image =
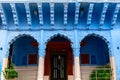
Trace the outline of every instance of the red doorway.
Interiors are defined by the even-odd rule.
[[[67,75],[73,75],[73,71],[72,56],[72,51],[70,43],[71,44],[70,42],[48,42],[46,51],[45,62],[45,66],[44,71],[45,71],[44,75],[49,76],[51,77],[52,73],[51,74],[52,69],[51,71],[52,66],[51,68],[52,60],[51,59],[52,55],[56,55],[56,53],[58,57],[60,55],[61,56],[65,56],[64,60],[65,59],[66,66],[65,69],[66,70],[65,73],[66,78],[63,80],[67,80]]]

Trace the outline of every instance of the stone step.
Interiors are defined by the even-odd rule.
[[[21,67],[20,65],[19,67],[15,67],[15,68],[18,73],[19,74],[17,79],[14,80],[37,80],[37,67],[35,66],[29,66],[25,67],[27,66],[23,66]]]
[[[82,66],[80,67],[81,71],[81,79],[84,80],[90,80],[90,76],[92,71],[97,67],[95,66]]]

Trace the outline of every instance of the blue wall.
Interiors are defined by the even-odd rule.
[[[31,54],[37,54],[38,52],[38,47],[34,47],[31,43],[32,41],[36,41],[35,40],[29,37],[22,37],[18,39],[13,43],[13,50],[12,57],[13,55],[12,59],[13,63],[17,66],[26,65],[28,64],[28,55]]]
[[[113,53],[112,56],[114,56],[115,61],[115,65],[117,78],[116,80],[120,80],[120,30],[118,29],[113,30],[111,31],[111,35],[112,39],[111,38],[112,44],[112,48],[113,46],[112,53]]]
[[[100,39],[102,38],[91,36],[87,37],[83,40],[86,44],[84,45],[86,46],[81,46],[80,52],[82,53],[80,54],[89,54],[90,64],[87,65],[104,65],[108,63],[109,63],[109,58],[108,47],[106,43],[102,40]]]

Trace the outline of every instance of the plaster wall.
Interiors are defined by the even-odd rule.
[[[55,30],[51,31],[53,30],[49,31],[45,30],[44,32],[44,30],[36,31],[6,31],[2,30],[1,32],[0,30],[1,36],[3,38],[0,38],[1,42],[0,40],[0,47],[4,48],[2,49],[4,50],[0,50],[0,53],[1,51],[2,55],[0,55],[1,62],[2,64],[2,61],[4,57],[8,57],[9,50],[10,44],[16,40],[18,38],[24,35],[32,36],[33,38],[37,40],[37,41],[40,45],[37,47],[39,48],[38,53],[39,56],[44,58],[45,56],[46,51],[45,53],[45,51],[47,42],[53,37],[58,34],[67,38],[71,41],[71,46],[73,49],[80,49],[80,45],[79,44],[86,36],[90,35],[94,35],[103,39],[103,41],[104,39],[106,43],[108,43],[109,52],[109,56],[113,55],[115,53],[119,53],[118,48],[116,51],[116,46],[119,46],[120,44],[118,43],[120,39],[118,38],[119,34],[119,31],[115,32],[117,31],[111,31],[113,32],[107,31],[101,31],[91,30],[87,31],[77,30]],[[74,50],[73,51],[73,55],[75,56],[79,56],[80,54],[79,50],[76,50],[79,52],[74,52]],[[116,63],[120,62],[118,61],[119,59],[119,55],[115,55],[115,59],[116,57],[115,61]],[[118,72],[120,71],[117,71],[117,77],[119,76]],[[2,65],[1,63],[0,65],[1,65],[0,69],[2,69]],[[119,64],[115,65],[118,66],[119,66]],[[113,48],[114,50],[112,53]],[[111,38],[111,35],[113,37]],[[110,45],[114,44],[113,45],[113,46]],[[114,40],[110,40],[112,39],[113,39]],[[117,43],[116,41],[117,39]],[[119,70],[118,68],[117,70]],[[117,36],[114,36],[115,35]],[[43,46],[40,46],[41,45]]]
[[[115,60],[115,64],[116,72],[117,79],[115,80],[120,80],[120,48],[119,50],[120,46],[120,29],[116,29],[114,30],[111,31],[111,36],[112,40],[111,38],[112,44],[113,49],[112,47],[112,53],[115,53],[113,55]]]

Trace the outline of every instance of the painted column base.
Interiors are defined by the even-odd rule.
[[[110,56],[110,64],[112,72],[112,80],[116,80],[116,72],[115,65],[115,61],[113,56]]]
[[[80,72],[80,68],[79,57],[74,57],[74,80],[81,80],[81,77],[80,74],[81,76]]]
[[[44,80],[42,79],[37,79],[40,80]]]
[[[2,69],[2,71],[7,67],[8,62],[8,58],[3,58]],[[1,77],[1,80],[5,80],[5,79],[2,72]]]
[[[39,64],[38,69],[38,73],[37,80],[43,80],[44,78],[44,59],[45,58],[39,57],[39,62],[38,66]]]
[[[75,78],[77,79],[73,79],[76,80],[82,80],[79,78]]]

